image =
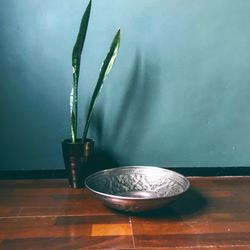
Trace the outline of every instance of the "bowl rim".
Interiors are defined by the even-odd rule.
[[[100,196],[112,198],[116,199],[129,200],[145,201],[152,200],[159,200],[163,199],[176,197],[181,195],[186,192],[189,188],[190,186],[190,182],[187,177],[175,171],[171,170],[166,167],[152,166],[141,166],[137,165],[139,166],[124,166],[107,169],[96,172],[90,175],[85,179],[84,184],[86,188],[95,194]],[[148,169],[152,168],[165,171],[176,175],[183,179],[184,179],[187,184],[182,192],[168,196],[156,197],[147,197],[149,198],[141,197],[134,197],[122,196],[111,194],[106,193],[99,191],[94,190],[93,188],[89,187],[88,182],[93,178],[98,175],[105,173],[111,172],[117,170],[127,169],[129,168],[139,168]]]

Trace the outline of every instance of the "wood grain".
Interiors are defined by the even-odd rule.
[[[137,214],[117,212],[106,207],[85,189],[68,189],[66,180],[16,180],[0,181],[0,249],[14,250],[19,249],[125,249],[166,249],[181,249],[214,249],[233,250],[250,249],[250,200],[248,196],[250,189],[250,177],[189,177],[191,184],[190,190],[175,202],[159,210]]]

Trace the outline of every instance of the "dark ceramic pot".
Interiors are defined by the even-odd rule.
[[[88,138],[84,144],[81,139],[77,139],[76,143],[72,143],[70,139],[67,139],[62,142],[62,148],[64,161],[70,187],[75,188],[80,188],[84,187],[84,183],[85,179],[91,172],[90,162],[93,155],[94,149],[94,140]]]

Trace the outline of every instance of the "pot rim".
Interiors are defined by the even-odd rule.
[[[82,139],[83,138],[77,138],[75,144],[74,142],[73,144],[71,139],[65,139],[61,142],[64,144],[68,144],[75,145],[79,144],[77,145],[86,144],[90,144],[95,142],[95,140],[91,138],[86,138],[86,140],[83,144]]]

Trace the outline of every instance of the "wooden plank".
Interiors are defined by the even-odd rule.
[[[104,236],[123,235],[131,235],[132,237],[132,232],[131,225],[127,223],[120,224],[116,224],[110,223],[108,224],[92,224],[91,232],[91,236]]]
[[[0,250],[25,250],[29,249],[44,250],[44,249],[49,250],[53,250],[58,249],[62,250],[85,249],[83,250],[92,249],[126,249],[124,248],[134,249],[133,244],[131,236],[101,236],[97,237],[85,236],[75,237],[70,236],[68,237],[62,237],[32,238],[7,240],[3,240],[0,246]]]
[[[246,233],[213,233],[205,234],[207,233],[193,234],[175,234],[153,235],[138,235],[134,236],[135,244],[136,247],[146,247],[144,248],[151,247],[190,247],[188,248],[197,247],[211,247],[209,248],[215,247],[219,248],[220,247],[234,247],[238,246],[245,247],[245,249],[250,249],[250,232]]]

